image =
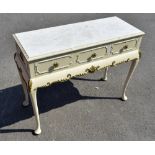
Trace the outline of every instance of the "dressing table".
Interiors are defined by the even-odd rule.
[[[111,17],[107,18],[100,19],[59,26],[36,30],[32,31],[13,34],[16,44],[17,50],[14,57],[20,77],[25,95],[25,99],[22,105],[27,106],[29,103],[29,95],[32,104],[36,122],[36,128],[33,132],[37,135],[41,133],[41,129],[40,122],[39,113],[36,94],[38,88],[43,87],[49,86],[56,82],[62,82],[70,79],[74,77],[83,75],[97,71],[103,69],[104,73],[102,79],[107,81],[107,73],[108,67],[115,66],[119,64],[124,63],[131,61],[131,66],[124,84],[121,96],[122,100],[127,100],[126,91],[127,86],[132,75],[139,61],[140,55],[140,46],[141,42],[144,32],[138,29],[117,17]]]

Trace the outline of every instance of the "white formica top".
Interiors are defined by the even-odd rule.
[[[57,55],[60,54],[87,47],[106,43],[114,41],[128,38],[136,36],[145,35],[143,34],[145,33],[140,30],[129,24],[117,17],[108,17],[110,18],[106,18],[94,20],[83,22],[65,25],[36,30],[27,32],[17,33],[13,35],[18,45],[19,45],[27,59],[29,61],[49,56]]]

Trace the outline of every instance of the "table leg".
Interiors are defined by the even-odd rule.
[[[125,93],[126,91],[127,85],[128,87],[129,80],[130,80],[135,69],[139,61],[139,59],[134,59],[136,60],[132,60],[130,68],[126,79],[123,87],[122,100],[125,101],[127,100],[127,97]]]
[[[24,81],[21,73],[19,69],[18,70],[20,77],[20,78],[22,85],[23,89],[25,98],[25,100],[24,100],[22,105],[25,107],[29,105],[29,96],[27,88],[25,81]]]
[[[102,79],[100,80],[107,81],[107,75],[108,67],[106,67],[104,71],[104,74],[102,78],[100,78]]]
[[[40,120],[39,116],[39,112],[37,102],[37,89],[32,90],[30,92],[30,96],[31,100],[34,113],[36,121],[36,128],[34,132],[34,134],[38,135],[41,134]]]

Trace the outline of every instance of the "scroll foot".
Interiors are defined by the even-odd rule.
[[[101,78],[100,81],[107,81],[107,77],[103,78]]]
[[[130,80],[135,69],[139,61],[139,59],[134,59],[136,60],[132,60],[130,68],[126,79],[123,87],[122,98],[123,101],[126,101],[127,100],[127,96],[125,94],[129,81]]]
[[[33,131],[33,135],[37,135],[41,134],[41,129],[39,128]]]
[[[125,94],[122,96],[122,100],[125,101],[128,99],[126,95]]]

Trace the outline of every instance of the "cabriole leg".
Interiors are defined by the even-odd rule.
[[[139,61],[139,59],[134,59],[136,60],[132,60],[130,68],[126,79],[123,87],[122,100],[125,101],[127,100],[127,97],[125,93],[126,91],[127,85],[128,87],[129,80],[130,80],[133,73]]]
[[[38,135],[41,134],[40,120],[39,116],[39,112],[37,102],[37,89],[32,90],[30,92],[30,96],[31,100],[34,113],[36,122],[36,128],[34,132],[34,134]]]
[[[106,81],[107,81],[107,75],[108,67],[106,67],[104,71],[103,79],[102,77],[101,80]]]

